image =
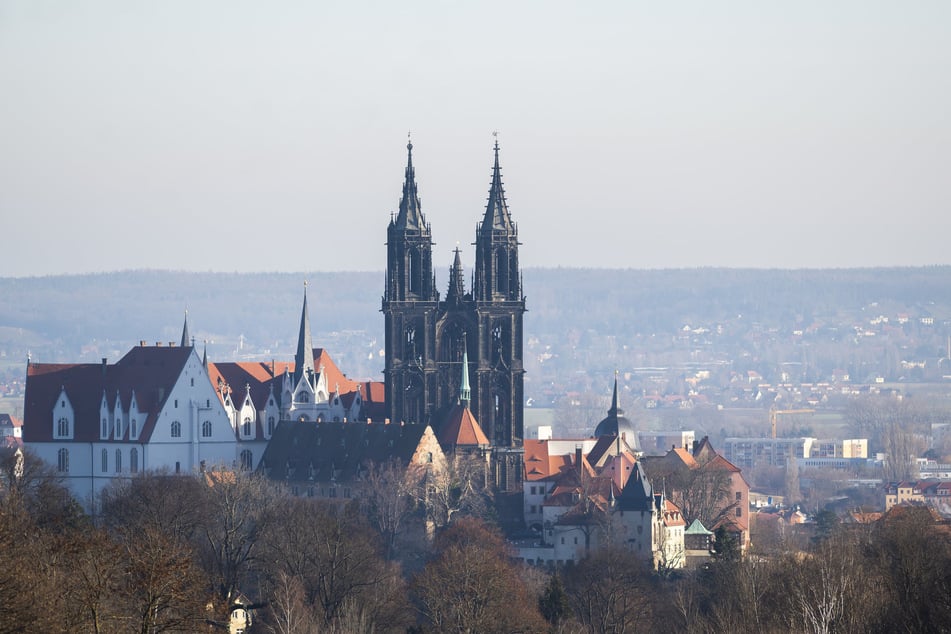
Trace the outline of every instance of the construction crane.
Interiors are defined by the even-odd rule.
[[[777,425],[779,415],[809,413],[815,413],[815,409],[791,409],[781,410],[774,407],[769,410],[769,418],[771,430],[771,438],[777,438]]]

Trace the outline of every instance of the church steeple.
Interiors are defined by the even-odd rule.
[[[471,394],[470,388],[467,347],[465,333],[463,333],[463,346],[462,369],[462,373],[460,385],[459,403],[465,407],[469,406]]]
[[[299,381],[302,376],[308,376],[308,370],[313,374],[314,368],[313,345],[310,326],[307,302],[307,284],[305,281],[304,288],[304,294],[297,349],[295,356],[295,380]]]
[[[398,229],[404,229],[420,230],[426,228],[425,218],[421,210],[421,202],[418,195],[415,173],[412,161],[412,153],[413,145],[410,140],[407,145],[408,156],[398,214],[394,222]]]
[[[482,225],[482,232],[495,230],[510,231],[515,231],[507,206],[501,175],[499,156],[499,146],[497,136],[494,146],[494,163],[491,182],[486,209]]]
[[[500,148],[496,137],[494,148],[494,162],[487,204],[482,222],[477,226],[475,278],[473,293],[476,301],[521,301],[521,276],[518,261],[518,243],[517,226],[513,222],[507,206],[502,180],[499,156]]]
[[[188,314],[186,309],[185,311],[184,322],[181,340],[180,347],[186,347],[191,345],[191,338],[189,334],[188,321]]]
[[[421,210],[412,158],[413,145],[410,141],[407,145],[408,156],[398,214],[390,220],[387,232],[388,257],[387,262],[387,290],[383,301],[437,301],[432,264],[432,244],[431,231]]]
[[[609,417],[616,417],[623,416],[624,412],[619,406],[618,381],[618,376],[616,371],[613,391],[612,404],[608,412]]]

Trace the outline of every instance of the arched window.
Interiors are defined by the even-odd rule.
[[[115,456],[115,471],[117,474],[122,472],[122,458],[121,449],[116,449]]]
[[[212,425],[211,421],[207,420],[202,423],[202,437],[206,438],[210,438],[212,435]]]
[[[246,437],[251,436],[251,417],[246,417],[243,422],[242,429],[242,435]]]
[[[60,417],[57,422],[57,437],[65,438],[69,436],[69,420],[65,417]]]
[[[421,255],[418,249],[412,249],[407,260],[408,269],[407,271],[410,293],[417,294],[421,292],[422,281],[421,260]]]
[[[69,454],[68,449],[64,448],[60,448],[58,452],[57,470],[61,473],[69,473]]]
[[[108,469],[108,450],[104,448],[101,451],[101,470],[104,474]]]
[[[508,280],[507,259],[504,249],[498,249],[495,255],[496,291],[500,293],[506,294],[508,290]]]
[[[108,427],[108,419],[105,417],[103,417],[101,423],[101,438],[107,438],[109,434]]]
[[[178,421],[173,421],[171,424],[171,438],[180,438],[182,434],[181,429],[181,423]]]
[[[304,391],[303,391],[299,393],[298,398],[298,402],[303,403],[308,403],[309,401],[309,396],[308,392]]]
[[[242,451],[240,455],[241,467],[242,470],[249,471],[253,468],[253,456],[251,451],[246,449]]]
[[[276,421],[274,416],[269,416],[267,423],[267,432],[269,436],[273,434],[276,426]]]
[[[130,448],[130,472],[134,474],[138,472],[138,452],[137,448]]]
[[[123,431],[122,420],[121,415],[116,415],[116,438],[121,438],[123,435]]]
[[[133,418],[130,425],[130,435],[131,439],[138,439],[138,429],[137,420]]]

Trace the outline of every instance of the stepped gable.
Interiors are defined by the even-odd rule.
[[[74,412],[73,442],[109,442],[100,440],[100,408],[104,393],[109,409],[114,408],[117,392],[123,410],[127,412],[134,391],[138,408],[147,416],[140,429],[139,442],[148,442],[155,425],[157,416],[182,372],[189,355],[193,353],[193,347],[135,346],[115,364],[48,364],[30,363],[27,370],[28,378],[25,397],[24,420],[40,422],[24,426],[23,437],[25,443],[53,441],[52,411],[57,400],[64,389]],[[126,428],[126,440],[130,431]]]
[[[352,423],[304,421],[279,425],[268,444],[259,466],[271,479],[292,482],[343,482],[357,480],[370,461],[380,465],[395,458],[405,467],[410,463],[426,435],[435,445],[436,439],[430,427],[418,424]]]

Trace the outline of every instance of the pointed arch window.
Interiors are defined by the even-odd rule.
[[[273,434],[275,429],[276,424],[276,420],[274,416],[269,416],[267,422],[267,432],[269,436]]]
[[[62,448],[58,450],[57,457],[57,468],[58,472],[63,473],[69,473],[69,452],[67,448]]]
[[[421,255],[418,249],[413,248],[410,252],[407,261],[407,272],[409,284],[409,291],[414,294],[420,294],[422,285]]]
[[[496,291],[503,294],[507,293],[508,281],[508,269],[507,265],[508,261],[507,255],[503,249],[498,249],[495,254]]]
[[[101,423],[101,438],[108,438],[109,432],[108,423],[108,419],[105,417],[103,417]]]
[[[137,448],[130,448],[130,472],[134,474],[138,472],[139,468],[138,461],[138,452]]]
[[[70,434],[70,427],[68,418],[64,417],[60,417],[57,422],[57,437],[62,438],[68,438]]]
[[[101,451],[101,472],[106,473],[108,470],[108,450],[104,448]]]
[[[298,398],[298,402],[303,403],[308,403],[309,401],[309,395],[307,391],[303,391],[299,393]]]
[[[241,469],[245,471],[251,471],[253,467],[253,455],[250,450],[244,449],[240,455],[240,459]]]
[[[115,456],[115,472],[118,474],[122,472],[122,456],[121,449],[116,449]]]
[[[250,437],[252,432],[252,422],[250,417],[246,417],[243,422],[242,429],[242,435],[246,437]]]
[[[212,435],[212,424],[210,420],[207,420],[202,423],[202,438],[210,438]]]
[[[138,438],[138,428],[137,419],[133,418],[130,424],[130,438],[134,440]]]
[[[181,425],[180,421],[174,421],[171,423],[170,434],[172,438],[180,438],[182,434]]]

